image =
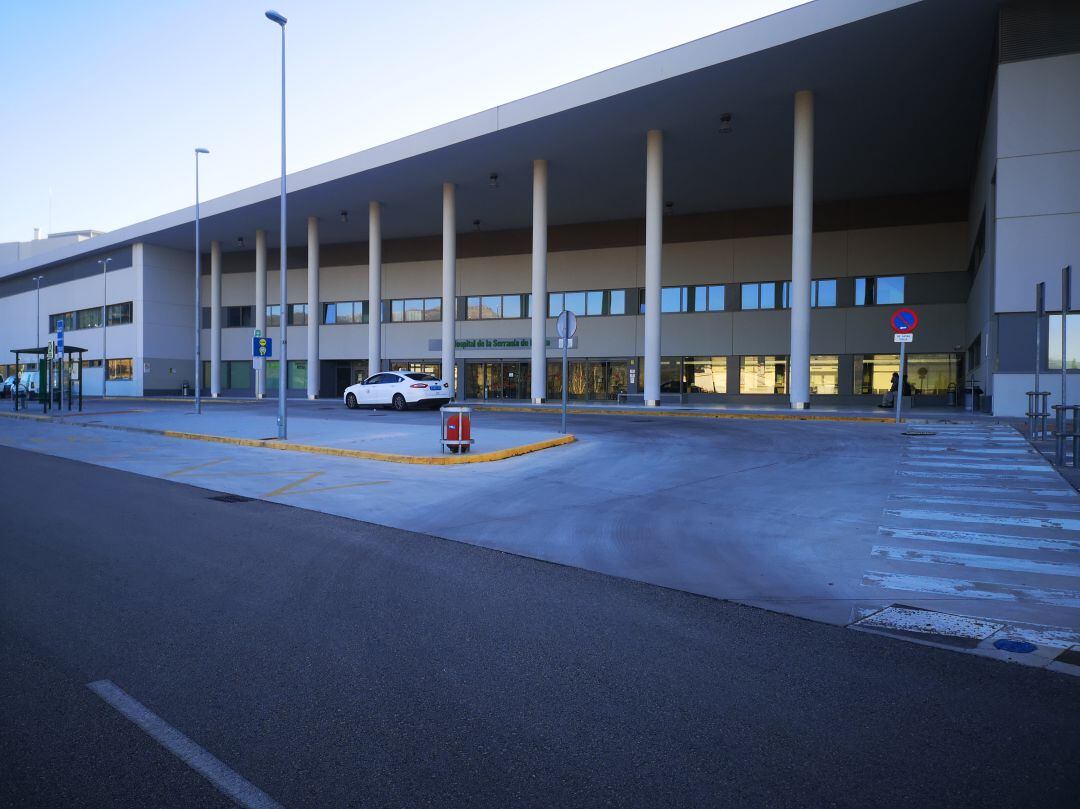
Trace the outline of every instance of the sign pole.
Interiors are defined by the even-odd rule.
[[[567,385],[568,363],[568,346],[569,340],[563,337],[562,368],[562,402],[561,431],[564,435],[566,432],[566,421],[568,396]]]
[[[906,342],[900,342],[899,377],[897,387],[895,403],[895,423],[901,423],[901,408],[904,390],[905,368],[905,354]]]
[[[1036,315],[1035,338],[1035,357],[1034,380],[1034,391],[1038,394],[1041,390],[1040,386],[1041,346],[1041,325],[1045,310],[1045,282],[1041,282],[1036,285]]]
[[[1062,294],[1061,337],[1061,403],[1064,407],[1067,403],[1067,318],[1069,314],[1071,299],[1071,265],[1062,268]]]

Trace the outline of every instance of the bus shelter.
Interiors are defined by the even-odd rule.
[[[55,405],[61,412],[64,408],[64,399],[66,394],[68,411],[72,410],[77,398],[77,409],[81,412],[83,408],[83,356],[87,349],[73,346],[64,346],[62,350],[52,353],[49,346],[10,350],[15,356],[16,374],[12,392],[15,410],[20,410],[20,398],[26,398],[24,409],[28,406],[31,392],[22,385],[22,375],[19,371],[22,356],[31,355],[37,357],[38,378],[36,388],[36,398],[42,405],[42,413],[47,413]]]

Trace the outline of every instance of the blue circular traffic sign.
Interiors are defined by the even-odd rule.
[[[913,332],[918,324],[918,317],[914,310],[906,307],[897,310],[893,313],[890,319],[890,323],[894,331],[899,334],[904,334]]]

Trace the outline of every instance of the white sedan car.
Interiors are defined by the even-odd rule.
[[[437,407],[447,404],[450,400],[450,390],[446,382],[430,374],[417,372],[395,371],[378,373],[346,389],[344,395],[344,404],[351,409],[389,405],[396,410],[404,410],[410,405],[426,405]]]

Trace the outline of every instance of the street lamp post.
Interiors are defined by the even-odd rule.
[[[286,252],[287,248],[286,221],[286,126],[285,85],[285,27],[288,19],[276,11],[267,10],[265,16],[280,27],[281,31],[281,154],[280,209],[280,256],[279,341],[280,345],[279,364],[278,439],[285,440],[287,435],[287,417],[286,402],[287,380],[287,303]]]
[[[35,347],[40,348],[40,286],[44,276],[39,275],[32,278],[36,285],[36,316],[35,320],[36,330]]]
[[[102,399],[106,398],[107,392],[107,376],[108,372],[107,345],[107,264],[113,260],[110,256],[97,262],[103,267],[103,283],[102,336],[102,366],[103,370],[102,389]]]
[[[201,280],[200,213],[199,178],[199,154],[209,154],[209,150],[202,147],[196,147],[194,151],[195,155],[195,360],[194,383],[195,409],[196,414],[201,414]]]

